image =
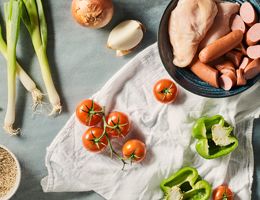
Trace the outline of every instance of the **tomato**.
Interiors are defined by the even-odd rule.
[[[104,130],[102,128],[96,127],[91,127],[83,134],[82,139],[83,145],[88,151],[95,152],[99,152],[105,149],[108,144],[108,141],[105,135],[98,141],[95,141],[95,139],[98,139],[102,134]]]
[[[80,122],[85,125],[88,126],[93,126],[99,123],[102,119],[102,110],[101,106],[96,103],[92,100],[90,99],[86,99],[79,104],[76,109],[76,115]]]
[[[232,191],[231,191],[227,185],[221,185],[215,189],[213,193],[213,200],[232,200],[234,199],[234,195]]]
[[[168,79],[161,79],[154,85],[153,92],[155,97],[159,102],[164,103],[170,103],[174,102],[176,98],[178,93],[177,86],[176,87],[175,83]]]
[[[133,162],[140,162],[145,158],[146,154],[146,147],[144,143],[139,140],[135,139],[133,139],[128,141],[123,145],[122,152],[122,153],[125,159],[130,159],[132,163]]]
[[[106,131],[110,137],[124,137],[129,133],[130,129],[130,123],[129,119],[127,115],[121,112],[113,111],[115,112],[111,112],[106,118],[106,122],[108,126],[106,129]]]

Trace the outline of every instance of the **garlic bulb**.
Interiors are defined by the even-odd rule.
[[[145,30],[143,25],[138,21],[134,20],[127,20],[122,22],[113,29],[108,37],[107,46],[109,48],[116,50],[116,55],[118,56],[122,56],[130,53],[132,50],[134,48],[140,43],[143,38]]]

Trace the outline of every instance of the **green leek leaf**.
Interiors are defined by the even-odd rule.
[[[36,0],[36,1],[38,12],[40,24],[40,29],[42,44],[45,49],[46,49],[47,43],[47,25],[45,17],[43,8],[41,0]]]

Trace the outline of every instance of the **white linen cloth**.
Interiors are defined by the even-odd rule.
[[[252,144],[252,133],[253,119],[260,114],[260,82],[242,94],[230,98],[216,99],[204,98],[191,93],[178,86],[180,92],[176,102],[169,105],[161,104],[155,100],[152,90],[156,81],[162,78],[170,78],[160,60],[156,43],[143,51],[128,63],[106,83],[104,87],[92,97],[101,105],[106,106],[106,112],[117,110],[127,113],[132,121],[132,130],[128,138],[139,138],[146,143],[148,152],[145,160],[140,164],[127,165],[125,170],[121,171],[122,163],[115,158],[111,159],[108,151],[98,154],[94,154],[87,151],[82,147],[81,136],[87,128],[80,124],[74,114],[47,149],[46,164],[48,171],[48,176],[41,181],[44,192],[65,192],[88,191],[93,190],[107,199],[120,200],[152,200],[161,199],[163,195],[159,186],[161,181],[169,176],[183,166],[192,166],[198,169],[201,176],[215,187],[226,182],[236,195],[235,199],[246,200],[251,199],[251,191],[254,162]],[[195,149],[196,140],[191,137],[191,129],[196,119],[206,115],[210,116],[220,114],[235,127],[235,134],[239,141],[239,147],[232,153],[222,158],[211,160],[206,160],[199,156]],[[118,150],[124,141],[120,141],[115,143]]]

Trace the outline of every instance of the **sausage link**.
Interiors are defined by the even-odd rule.
[[[256,59],[254,60],[245,68],[244,73],[245,79],[247,80],[251,79],[255,77],[259,74],[260,74],[260,59]]]
[[[210,66],[203,63],[198,60],[194,62],[193,62],[190,68],[192,72],[196,75],[202,80],[206,82],[212,86],[216,88],[219,88],[218,77],[218,71]]]
[[[234,88],[235,84],[236,86],[237,80],[235,73],[231,72],[230,73],[226,73],[221,75],[219,79],[220,87],[227,91],[232,89],[233,86]]]
[[[242,68],[240,68],[236,70],[237,80],[237,84],[238,86],[242,86],[247,84],[247,81],[244,76],[244,72]]]
[[[231,51],[226,54],[225,53],[226,58],[227,58],[238,68],[240,64],[242,57],[242,53],[238,51],[233,50]]]
[[[243,32],[239,30],[235,30],[221,38],[212,43],[200,51],[199,55],[200,62],[207,63],[216,59],[220,57],[236,47],[242,42],[243,36]]]

